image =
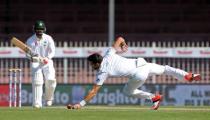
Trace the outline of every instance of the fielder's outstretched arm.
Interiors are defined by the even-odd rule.
[[[85,106],[87,102],[88,102],[96,95],[99,90],[101,86],[99,85],[94,85],[92,89],[88,94],[89,95],[85,96],[84,101],[83,99],[80,103],[73,105],[69,104],[67,107],[69,109],[79,109],[84,106]]]
[[[101,86],[99,85],[94,85],[92,89],[85,98],[84,100],[87,102],[89,102],[97,93]]]

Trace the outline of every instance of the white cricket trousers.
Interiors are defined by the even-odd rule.
[[[138,67],[134,70],[134,74],[129,78],[128,82],[125,86],[123,90],[124,94],[125,94],[132,97],[141,98],[151,99],[153,96],[154,98],[154,94],[137,89],[142,86],[145,82],[148,77],[154,75],[163,75],[161,74],[173,76],[175,78],[179,80],[184,80],[184,76],[189,73],[180,69],[174,68],[167,65],[166,66],[160,65],[153,63],[148,63],[143,66],[139,67]]]
[[[45,79],[45,83],[49,83],[47,82],[50,81],[55,81],[56,83],[55,76],[55,70],[53,65],[53,61],[51,60],[49,60],[48,64],[44,65],[40,63],[36,62],[37,63],[32,63],[31,67],[32,75],[32,88],[33,102],[33,106],[39,105],[37,106],[42,107],[42,99],[43,91],[42,86],[43,88],[44,81]],[[49,88],[48,85],[47,88]],[[52,94],[51,96],[53,97]],[[48,84],[44,84],[46,85]],[[54,90],[53,91],[54,93]]]

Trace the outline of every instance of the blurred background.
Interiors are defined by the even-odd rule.
[[[148,79],[145,84],[141,89],[153,92],[159,91],[166,95],[163,105],[191,105],[195,106],[206,105],[210,105],[210,92],[209,79],[210,75],[209,71],[210,49],[209,50],[210,42],[210,1],[208,0],[58,0],[0,0],[0,84],[4,86],[8,84],[8,80],[9,68],[21,68],[23,76],[23,94],[25,95],[22,101],[24,105],[31,105],[31,91],[30,62],[26,59],[24,54],[17,48],[11,45],[10,38],[14,36],[25,42],[27,38],[33,34],[32,27],[36,20],[42,20],[46,23],[47,33],[54,38],[56,45],[56,55],[54,59],[54,64],[56,71],[58,85],[55,97],[55,103],[60,106],[69,102],[76,102],[80,100],[89,89],[94,80],[95,74],[87,63],[86,57],[95,52],[103,53],[106,48],[110,46],[115,37],[121,35],[125,38],[130,48],[128,52],[122,56],[133,58],[144,57],[147,61],[180,68],[184,70],[202,74],[202,81],[190,83],[180,82],[173,78],[168,76],[154,76]],[[106,84],[99,94],[100,97],[96,96],[91,104],[144,104],[148,101],[129,98],[121,94],[121,89],[128,78],[110,78],[105,82]]]

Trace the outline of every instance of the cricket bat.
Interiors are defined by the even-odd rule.
[[[25,44],[21,41],[15,37],[14,36],[11,40],[11,43],[22,50],[26,53],[30,55],[31,57],[34,56],[34,55],[30,48]]]

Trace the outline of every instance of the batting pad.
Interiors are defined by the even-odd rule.
[[[56,80],[46,80],[45,83],[45,100],[47,101],[51,100],[49,101],[52,101],[54,97],[54,93],[56,86]]]
[[[43,83],[43,77],[42,73],[38,72],[39,73],[35,73],[33,77],[32,84],[33,99],[33,106],[38,105],[41,107],[42,107],[42,102],[43,88],[42,89]]]

